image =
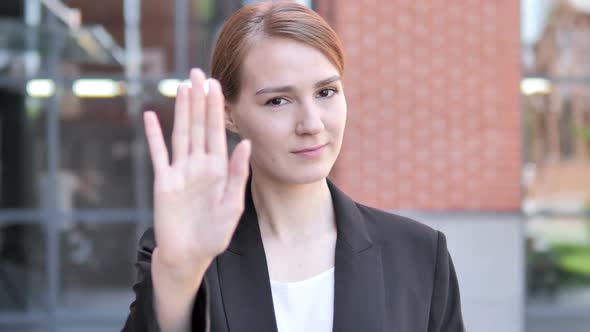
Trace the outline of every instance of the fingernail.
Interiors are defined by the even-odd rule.
[[[206,79],[203,83],[203,88],[205,95],[208,95],[209,89],[209,85],[210,79]]]

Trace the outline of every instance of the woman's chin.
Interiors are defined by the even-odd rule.
[[[255,178],[257,173],[261,176],[275,182],[279,182],[285,184],[290,184],[297,185],[314,183],[325,179],[329,175],[334,163],[324,160],[314,163],[299,163],[288,161],[276,163],[271,167],[259,167],[253,166],[252,168]]]
[[[329,175],[331,167],[325,167],[327,166],[319,167],[314,165],[314,167],[310,167],[310,165],[303,167],[292,167],[284,173],[282,177],[285,182],[296,184],[305,184],[314,183],[325,179]]]

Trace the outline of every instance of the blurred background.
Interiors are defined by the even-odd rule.
[[[461,285],[464,316],[468,331],[538,332],[590,330],[590,0],[463,0],[312,0],[303,2],[323,15],[342,37],[347,57],[345,83],[350,115],[342,153],[330,177],[357,201],[418,219],[446,233]],[[151,185],[153,178],[141,121],[142,111],[149,109],[157,111],[168,137],[172,124],[173,99],[178,83],[186,79],[191,66],[208,70],[212,43],[222,23],[237,8],[252,1],[226,0],[101,0],[1,0],[0,9],[0,331],[115,331],[121,328],[133,298],[134,264],[138,238],[151,223]]]

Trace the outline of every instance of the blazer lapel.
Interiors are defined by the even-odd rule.
[[[338,189],[332,182],[328,180],[334,206],[338,232],[335,257],[334,316],[333,331],[343,332],[364,331],[382,331],[385,314],[385,303],[383,269],[379,247],[373,244],[366,228],[365,222],[355,202]]]
[[[335,257],[334,313],[333,331],[344,332],[370,331],[375,332],[382,331],[382,326],[385,315],[385,304],[383,271],[379,246],[373,245],[366,227],[365,222],[355,202],[338,189],[331,181],[327,180],[331,192],[337,225],[337,237]],[[246,190],[245,210],[227,250],[217,258],[218,270],[223,303],[230,332],[277,332],[275,316],[267,264],[249,181]]]
[[[222,299],[230,332],[249,332],[256,331],[273,332],[277,331],[266,258],[258,224],[255,208],[252,200],[249,180],[246,193],[245,209],[228,249],[217,258],[218,269]]]

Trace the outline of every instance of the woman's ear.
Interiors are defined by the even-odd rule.
[[[234,133],[239,135],[239,131],[235,122],[233,119],[233,115],[231,106],[227,103],[225,103],[224,109],[224,113],[225,125],[226,129]]]

